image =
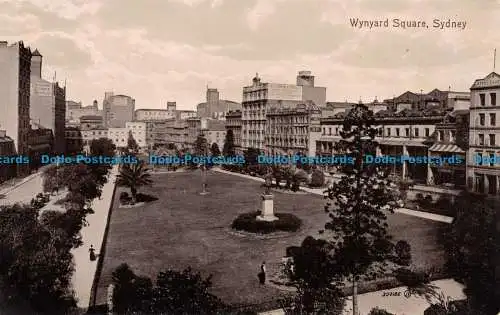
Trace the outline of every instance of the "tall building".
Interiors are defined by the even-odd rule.
[[[241,110],[241,104],[232,101],[220,99],[220,92],[216,89],[207,87],[206,94],[206,101],[197,105],[197,115],[201,118],[208,118],[221,120],[225,120],[225,115],[230,111]]]
[[[471,97],[469,137],[469,150],[468,155],[467,176],[468,188],[473,191],[493,195],[498,195],[500,191],[500,164],[493,158],[500,156],[500,130],[498,120],[500,116],[500,110],[498,98],[500,94],[500,75],[494,72],[492,72],[484,78],[476,80],[471,88]]]
[[[253,79],[252,85],[243,88],[242,117],[242,124],[241,145],[243,150],[254,148],[262,151],[266,149],[265,144],[266,117],[268,108],[279,106],[284,102],[290,105],[296,105],[305,102],[311,102],[316,106],[322,107],[326,105],[326,87],[314,87],[314,78],[309,71],[300,71],[297,77],[297,81],[295,85],[289,84],[263,83],[257,74]]]
[[[105,124],[106,127],[111,128],[125,128],[126,122],[132,121],[134,120],[135,104],[135,100],[129,96],[123,95],[114,95],[113,92],[106,92],[105,97],[103,103],[103,109]]]
[[[241,120],[242,114],[240,110],[236,110],[238,111],[231,111],[226,114],[226,128],[227,132],[226,133],[230,130],[231,130],[233,134],[234,144],[234,148],[235,154],[243,154],[242,150],[241,149],[241,134],[242,122]],[[222,147],[221,150],[222,152]]]
[[[0,116],[0,129],[6,131],[6,135],[14,141],[15,150],[17,154],[24,155],[28,155],[29,151],[28,142],[28,135],[30,128],[30,82],[31,60],[31,52],[29,48],[24,46],[23,42],[19,42],[9,45],[3,40],[0,44],[0,109],[3,113]],[[18,175],[26,175],[29,170],[28,165],[19,164],[18,169]]]
[[[58,83],[45,80],[41,77],[43,60],[43,57],[37,49],[32,53],[31,64],[31,72],[30,85],[31,89],[30,96],[30,117],[32,125],[37,126],[34,128],[46,128],[52,130],[54,137],[54,153],[59,154],[63,153],[65,148],[65,135],[66,97],[66,87],[60,87]]]

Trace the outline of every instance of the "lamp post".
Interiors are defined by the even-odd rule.
[[[207,185],[207,177],[206,160],[204,160],[204,162],[201,166],[201,175],[202,189],[202,193],[201,191],[200,195],[207,195],[208,193],[207,189],[206,191]],[[206,158],[206,157],[208,154],[208,149],[206,143],[204,143],[204,152],[205,156],[202,158]]]

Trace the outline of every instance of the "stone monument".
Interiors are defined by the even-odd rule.
[[[274,209],[273,194],[271,193],[272,181],[272,174],[268,173],[265,178],[265,186],[266,190],[261,196],[262,201],[260,210],[261,214],[257,216],[256,220],[271,222],[279,219],[274,214]]]

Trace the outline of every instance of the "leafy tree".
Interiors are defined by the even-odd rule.
[[[76,306],[71,289],[71,275],[73,271],[73,258],[70,252],[71,247],[64,232],[49,225],[44,224],[38,221],[39,211],[28,206],[15,205],[1,208],[0,213],[0,249],[2,254],[0,261],[0,292],[6,300],[6,304],[18,310],[20,308],[15,306],[27,306],[38,314],[67,314],[68,310]]]
[[[465,193],[457,199],[454,206],[456,214],[445,241],[445,247],[449,258],[448,267],[454,274],[456,279],[466,286],[464,292],[468,298],[470,304],[477,314],[495,314],[500,311],[500,293],[496,271],[498,261],[494,261],[500,255],[500,238],[498,237],[497,224],[499,216],[498,203],[492,200],[487,200],[483,197]]]
[[[139,146],[133,136],[132,131],[129,131],[127,143],[126,152],[129,154],[138,154],[139,150]]]
[[[220,156],[221,154],[221,153],[217,144],[217,143],[214,142],[211,147],[210,149],[212,157],[213,156]]]
[[[292,268],[288,268],[288,277],[297,289],[297,294],[293,297],[281,301],[285,307],[286,313],[295,314],[340,314],[345,305],[345,300],[340,289],[341,271],[332,259],[329,254],[332,248],[330,244],[324,240],[318,239],[308,236],[302,243],[300,247],[296,248],[292,253]]]
[[[300,185],[306,181],[307,181],[307,173],[303,170],[302,169],[298,169],[293,175],[292,178],[292,188],[291,186],[292,191],[299,191],[300,187]]]
[[[223,303],[215,296],[208,292],[212,285],[210,277],[204,279],[199,273],[194,273],[190,267],[181,272],[170,270],[159,272],[154,287],[152,282],[149,278],[139,277],[125,264],[121,264],[113,273],[113,280],[115,287],[113,298],[113,303],[118,314],[133,313],[162,314],[218,314],[218,311],[222,309]]]
[[[131,201],[134,205],[137,201],[137,192],[139,187],[144,186],[148,186],[152,184],[151,175],[146,165],[142,160],[138,164],[124,164],[119,173],[117,177],[117,184],[123,186],[129,187],[131,192]]]
[[[194,146],[194,154],[198,156],[204,156],[208,154],[209,149],[209,145],[207,140],[203,135],[199,135],[196,140]]]
[[[322,170],[318,169],[314,169],[311,175],[311,181],[310,186],[319,188],[324,186],[325,180],[325,176]]]
[[[387,311],[383,309],[381,309],[377,307],[375,308],[373,308],[368,315],[396,315],[391,313],[390,313]]]
[[[116,147],[112,141],[112,140],[105,138],[101,138],[99,139],[95,139],[91,141],[90,146],[90,154],[94,156],[107,156],[111,157],[115,156],[115,153]]]
[[[226,134],[223,148],[222,153],[225,156],[233,156],[236,154],[235,150],[234,135],[233,130],[229,129]]]
[[[363,157],[374,152],[377,144],[374,139],[377,133],[376,129],[372,127],[374,123],[373,113],[364,104],[358,104],[349,112],[344,121],[341,134],[342,140],[337,143],[336,152],[349,154],[354,160],[354,165],[344,168],[344,176],[328,190],[326,197],[330,200],[325,207],[329,220],[325,225],[325,229],[332,232],[328,235],[330,244],[333,246],[332,259],[343,268],[343,275],[352,282],[353,290],[353,314],[358,315],[357,290],[358,282],[365,279],[372,279],[386,270],[388,261],[394,258],[394,245],[387,230],[388,225],[386,213],[392,213],[397,203],[396,187],[390,180],[387,173],[375,164],[364,164]]]
[[[257,165],[258,163],[258,157],[260,154],[260,150],[259,150],[255,148],[250,148],[244,152],[244,154],[245,162],[246,166],[250,166]]]

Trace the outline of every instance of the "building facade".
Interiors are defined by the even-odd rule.
[[[265,142],[266,118],[268,107],[279,106],[279,102],[299,103],[302,102],[311,102],[320,107],[326,105],[326,88],[318,87],[314,87],[314,78],[309,71],[302,71],[298,73],[296,85],[287,84],[263,83],[257,74],[253,79],[253,84],[243,88],[242,117],[242,122],[241,145],[243,150],[247,150],[253,148],[264,151],[266,147]]]
[[[138,121],[149,121],[164,120],[172,118],[175,118],[175,110],[171,111],[163,109],[137,109],[135,112],[135,120]]]
[[[279,103],[268,108],[266,116],[267,118],[265,134],[265,152],[269,155],[292,155],[297,154],[314,156],[315,152],[315,142],[311,145],[310,135],[320,135],[320,126],[321,110],[312,101],[307,103],[283,102],[279,101]]]
[[[144,122],[126,122],[126,128],[133,137],[140,148],[144,148],[148,146],[147,139],[147,124]],[[128,136],[127,139],[128,141]]]
[[[210,148],[213,144],[217,144],[218,148],[222,152],[223,147],[226,134],[226,129],[225,122],[220,120],[212,119],[206,120],[206,126],[202,126],[201,134],[206,138]]]
[[[242,121],[242,112],[239,110],[235,111],[229,111],[226,115],[226,134],[231,130],[233,134],[235,155],[236,154],[243,154],[243,152],[241,148],[241,143]]]
[[[97,100],[94,100],[92,105],[88,106],[82,106],[82,102],[66,101],[66,126],[79,126],[80,122],[80,117],[85,116],[99,116],[103,117],[103,111],[98,109],[98,104]]]
[[[398,113],[391,111],[381,111],[375,114],[375,124],[378,134],[375,140],[379,143],[377,151],[377,155],[404,156],[413,156],[428,157],[428,148],[431,143],[434,136],[437,124],[442,123],[447,112],[443,110],[433,109],[428,110],[408,110]],[[316,142],[317,155],[330,156],[336,153],[334,145],[342,139],[341,135],[344,119],[347,114],[347,112],[337,114],[333,117],[321,119],[322,134],[320,140]],[[410,164],[406,161],[404,162],[391,165],[392,173],[399,176],[405,180],[409,180],[419,184],[432,184],[432,173],[428,164]],[[327,171],[334,171],[337,167],[327,167]]]
[[[0,116],[0,129],[5,130],[7,135],[13,140],[16,153],[20,155],[26,155],[29,153],[28,140],[28,135],[30,128],[30,94],[31,50],[24,46],[23,42],[19,42],[9,45],[4,41],[0,41],[0,108],[3,112]],[[22,176],[28,174],[29,170],[27,165],[20,164],[17,168],[18,174]]]
[[[189,133],[188,124],[187,120],[170,119],[165,121],[166,123],[166,142],[174,144],[179,150],[185,149],[189,149],[192,145],[189,141]]]
[[[7,135],[5,130],[0,130],[0,156],[11,156],[15,155],[15,150],[14,141],[9,137]],[[0,183],[16,177],[16,168],[14,164],[0,164]]]
[[[30,115],[31,123],[38,128],[46,128],[51,129],[54,136],[54,144],[53,149],[55,154],[60,154],[64,152],[66,109],[66,88],[61,86],[56,82],[50,82],[41,78],[43,58],[39,51],[35,50],[32,54],[31,62],[30,95]]]
[[[123,95],[114,95],[113,92],[106,92],[105,97],[103,103],[103,112],[104,116],[105,126],[111,128],[125,128],[126,122],[132,121],[134,120],[135,106],[135,100],[129,96]]]
[[[32,170],[36,170],[42,166],[41,160],[41,156],[47,154],[51,155],[54,151],[55,141],[52,130],[48,128],[40,128],[36,129],[31,129],[29,133],[29,146],[30,168]]]
[[[83,142],[82,135],[79,127],[66,127],[65,132],[65,147],[66,145],[65,154],[68,155],[75,155],[81,153],[83,150]]]
[[[500,158],[500,126],[498,122],[500,115],[500,104],[498,100],[500,93],[500,74],[493,72],[484,78],[476,80],[471,88],[470,126],[469,137],[469,147],[467,169],[467,176],[468,188],[474,192],[483,193],[490,195],[498,195],[500,192],[500,166],[498,161],[495,161],[495,157]]]
[[[146,125],[146,139],[147,147],[152,149],[153,148],[164,146],[167,144],[167,127],[166,120],[153,120],[151,121],[143,121]]]

